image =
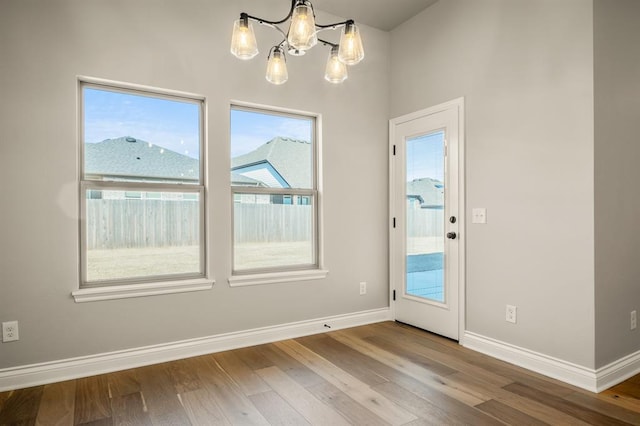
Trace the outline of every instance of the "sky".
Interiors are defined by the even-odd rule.
[[[230,122],[231,124],[231,158],[250,152],[277,136],[287,137],[307,141],[311,141],[313,121],[309,119],[297,118],[288,116],[267,114],[260,112],[249,111],[237,109],[232,109]]]
[[[84,87],[84,125],[85,143],[95,143],[124,136],[130,136],[194,158],[199,158],[199,109],[198,102],[180,101],[100,89],[89,87]],[[235,157],[251,151],[275,137],[280,136],[309,141],[312,135],[313,120],[287,116],[231,109],[231,156]]]
[[[199,158],[199,127],[199,106],[198,102],[179,101],[98,89],[85,86],[84,91],[84,125],[85,143],[93,143],[100,142],[106,139],[130,136],[194,158]]]
[[[407,182],[421,178],[431,178],[444,182],[444,131],[439,132],[408,139],[406,145],[406,166]]]

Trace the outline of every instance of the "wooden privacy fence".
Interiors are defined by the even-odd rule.
[[[263,242],[279,242],[312,241],[313,217],[313,207],[309,205],[258,204],[252,204],[234,203],[234,239],[236,243]]]
[[[194,245],[199,244],[199,202],[189,200],[109,199],[88,199],[86,207],[87,230],[86,235],[87,249],[105,249],[151,247]]]
[[[444,233],[444,210],[440,209],[429,209],[415,208],[407,207],[407,237],[421,237],[442,236]]]
[[[116,199],[88,199],[86,207],[86,233],[87,249],[108,249],[194,245],[199,244],[199,205],[198,201],[181,200]],[[237,243],[258,242],[279,242],[308,241],[312,240],[313,212],[311,205],[251,204],[235,203],[234,208],[234,238]]]
[[[88,249],[106,249],[195,245],[199,244],[199,202],[190,200],[88,199],[86,209],[87,228],[86,237]],[[297,205],[234,203],[234,239],[236,243],[311,241],[313,233],[313,207],[309,205]],[[444,228],[444,211],[427,209],[407,209],[407,233],[409,237],[425,237],[442,235]]]

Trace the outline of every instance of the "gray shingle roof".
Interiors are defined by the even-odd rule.
[[[114,139],[107,139],[98,143],[88,143],[84,144],[85,168],[85,174],[116,178],[139,177],[149,177],[164,180],[197,182],[199,178],[199,160],[153,144],[142,140],[127,136]]]
[[[264,187],[265,185],[264,183],[256,179],[237,173],[231,172],[231,184],[234,185],[245,186],[249,186]]]
[[[312,147],[311,142],[282,137],[277,137],[267,142],[249,153],[232,158],[231,163],[232,172],[240,173],[243,167],[258,164],[265,162],[269,162],[287,182],[291,188],[312,188],[313,184],[312,175]]]
[[[407,196],[418,196],[422,198],[422,208],[429,207],[444,206],[444,187],[442,182],[438,180],[430,178],[420,178],[407,182]]]

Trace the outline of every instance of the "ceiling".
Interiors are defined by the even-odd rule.
[[[356,23],[360,23],[386,31],[390,31],[399,25],[438,1],[439,0],[313,0],[313,4],[314,8],[320,10],[342,17],[349,19],[354,19]]]

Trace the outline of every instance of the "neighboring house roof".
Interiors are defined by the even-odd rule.
[[[444,184],[438,180],[430,178],[421,178],[407,182],[407,197],[414,198],[421,198],[421,208],[427,208],[442,207],[444,204]]]
[[[239,186],[246,186],[265,187],[266,185],[261,181],[238,173],[232,172],[231,175],[231,184]]]
[[[232,158],[231,167],[233,174],[240,174],[264,182],[266,186],[288,188],[309,188],[313,187],[312,174],[312,147],[310,142],[296,139],[281,137],[276,137],[248,153]]]
[[[85,156],[85,174],[94,175],[105,177],[120,178],[143,176],[162,180],[181,181],[199,181],[199,160],[153,144],[143,140],[128,136],[114,139],[109,139],[96,143],[88,143],[84,144]]]
[[[424,199],[419,195],[414,195],[408,194],[407,197],[409,200],[413,200],[418,201],[419,204],[423,204],[424,203]]]

